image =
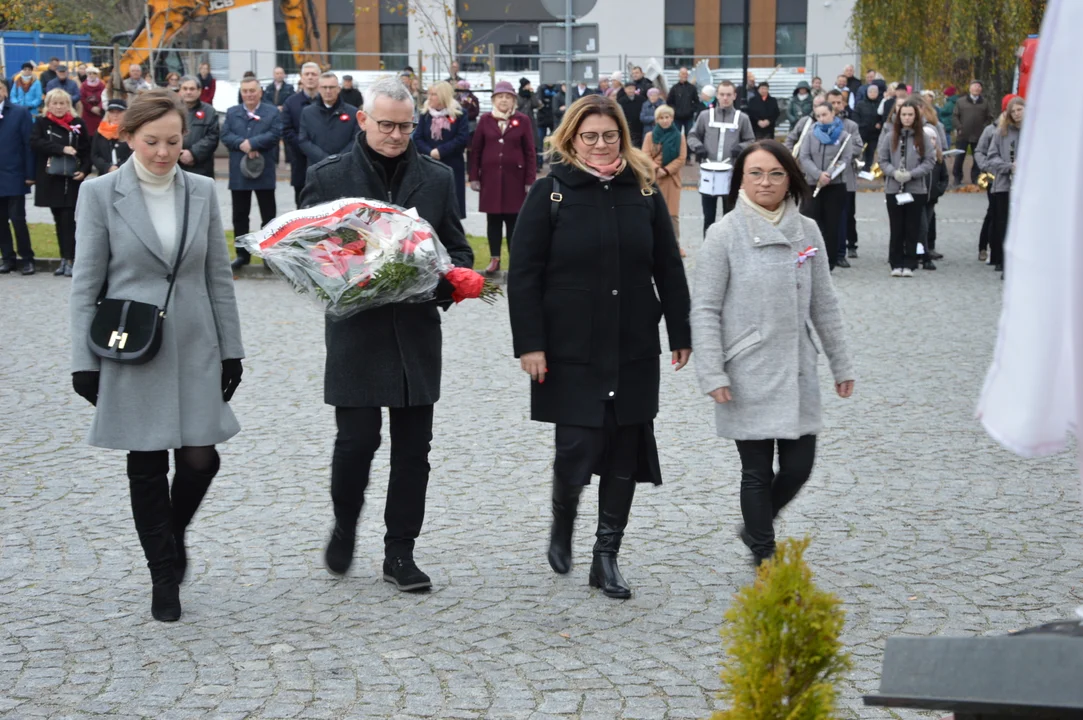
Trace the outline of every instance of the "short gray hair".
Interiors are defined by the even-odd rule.
[[[410,102],[412,106],[415,100],[409,89],[395,76],[385,76],[370,84],[364,94],[364,112],[371,112],[377,98],[383,96],[395,102]]]
[[[331,71],[327,71],[320,75],[320,79],[332,78],[336,80],[336,82],[340,82],[337,74]]]
[[[188,82],[196,83],[197,87],[202,87],[200,82],[195,76],[187,75],[183,75],[179,81],[179,85],[183,85]]]
[[[318,72],[322,71],[319,64],[315,62],[306,62],[300,68],[299,72],[303,72],[306,68],[310,67],[314,68]]]

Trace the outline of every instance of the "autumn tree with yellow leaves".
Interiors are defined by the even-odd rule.
[[[963,88],[971,78],[982,78],[988,92],[995,97],[1010,91],[1017,58],[1016,51],[1028,34],[1037,33],[1047,0],[856,0],[851,20],[855,39],[861,51],[865,67],[875,67],[889,81],[903,79],[912,82],[919,77],[926,87],[949,83]]]

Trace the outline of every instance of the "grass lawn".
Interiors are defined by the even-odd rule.
[[[32,245],[35,256],[43,258],[56,258],[60,257],[54,226],[46,223],[36,223],[29,226]],[[474,252],[475,269],[482,270],[488,265],[489,257],[488,242],[486,238],[480,236],[468,235],[467,238]],[[231,258],[235,256],[234,247],[234,235],[232,230],[226,230],[226,237]],[[505,242],[502,252],[502,269],[508,269],[508,256],[507,245]],[[253,263],[261,263],[260,258],[253,258]]]

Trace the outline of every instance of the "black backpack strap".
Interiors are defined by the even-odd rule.
[[[558,216],[559,206],[563,199],[559,182],[556,177],[550,175],[552,182],[550,198],[551,202],[550,211],[550,226],[555,228]]]

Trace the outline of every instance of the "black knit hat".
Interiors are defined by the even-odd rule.
[[[519,88],[522,89],[531,84],[531,82],[527,77],[522,77],[519,81]]]

